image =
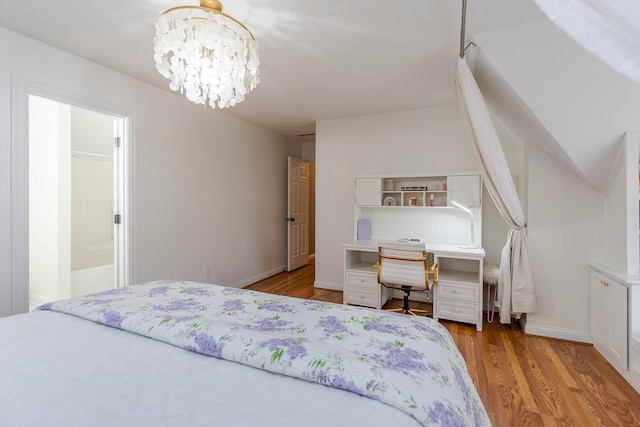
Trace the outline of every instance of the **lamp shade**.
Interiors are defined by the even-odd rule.
[[[235,19],[223,13],[220,4],[216,1],[203,1],[200,6],[180,6],[165,11],[156,22],[156,35],[154,39],[154,57],[157,69],[162,75],[170,80],[169,87],[175,91],[180,90],[191,101],[197,104],[207,104],[212,107],[226,108],[242,102],[247,94],[255,88],[259,82],[259,57],[257,49],[257,43],[248,29]]]

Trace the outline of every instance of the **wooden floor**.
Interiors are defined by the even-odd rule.
[[[482,332],[477,332],[475,326],[446,321],[440,321],[450,332],[467,363],[468,368],[494,426],[640,426],[640,396],[606,361],[591,345],[582,344],[527,335],[515,324],[502,326],[496,318],[492,324],[485,321]],[[332,302],[342,303],[342,292],[314,288],[315,265],[311,264],[289,273],[285,272],[251,285],[246,288],[282,295]]]

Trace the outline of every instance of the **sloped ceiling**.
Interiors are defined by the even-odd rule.
[[[614,71],[579,46],[550,22],[532,24],[476,35],[477,51],[473,53],[472,68],[487,102],[493,111],[521,137],[540,146],[581,176],[598,190],[604,189],[624,132],[640,130],[640,86]]]

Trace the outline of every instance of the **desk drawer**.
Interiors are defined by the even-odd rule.
[[[480,290],[481,292],[480,285],[471,285],[447,282],[441,282],[436,286],[437,298],[443,298],[454,299],[457,301],[466,301],[474,303],[477,303],[481,301]]]
[[[347,271],[346,276],[346,281],[344,290],[345,294],[345,302],[349,304],[354,304],[377,308],[380,303],[380,286],[377,282],[377,277],[375,273],[368,273]]]
[[[368,286],[375,289],[380,285],[377,282],[377,275],[374,273],[356,272],[348,271],[346,274],[346,281],[348,285],[364,286]]]
[[[436,302],[438,318],[476,324],[481,315],[479,304],[464,303],[450,300],[437,298]]]
[[[345,299],[347,304],[352,304],[365,306],[370,307],[377,308],[379,304],[379,295],[378,290],[368,287],[364,287],[360,286],[350,285],[345,288]]]

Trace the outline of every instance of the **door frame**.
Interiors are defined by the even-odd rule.
[[[29,95],[34,95],[119,117],[122,124],[121,135],[123,142],[121,146],[120,159],[122,171],[122,181],[120,189],[120,210],[123,220],[118,229],[121,240],[121,250],[117,252],[120,264],[119,270],[116,274],[120,286],[125,286],[134,282],[135,277],[134,264],[134,220],[135,216],[134,193],[134,134],[135,114],[122,108],[102,103],[23,78],[12,72],[11,81],[11,314],[15,314],[28,312],[29,296],[29,196],[29,134],[28,130],[29,118]]]

